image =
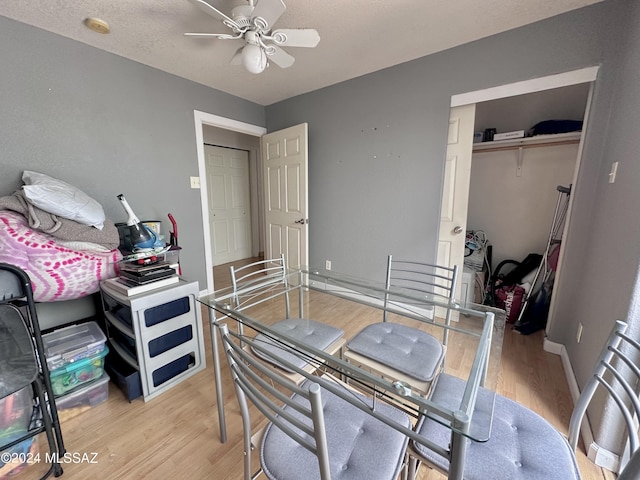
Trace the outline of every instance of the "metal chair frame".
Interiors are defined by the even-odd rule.
[[[608,338],[605,346],[593,370],[591,377],[583,389],[574,408],[570,421],[568,438],[571,446],[575,451],[579,439],[580,429],[589,405],[599,387],[603,388],[608,394],[613,404],[617,406],[625,422],[628,438],[630,456],[634,456],[640,449],[638,428],[634,420],[640,418],[640,394],[637,389],[640,382],[640,368],[636,363],[640,357],[640,343],[627,335],[628,323],[617,320]]]
[[[13,326],[3,323],[3,327],[11,329],[17,337],[26,336],[31,347],[32,359],[34,363],[34,375],[30,378],[24,378],[24,385],[9,393],[14,393],[22,388],[31,386],[42,420],[42,425],[35,427],[19,438],[5,445],[0,445],[0,449],[7,449],[39,434],[44,432],[48,442],[51,460],[51,466],[41,478],[46,478],[53,474],[57,477],[63,474],[63,470],[58,460],[63,457],[66,451],[64,445],[62,434],[49,373],[45,356],[45,351],[35,306],[31,281],[26,272],[16,266],[0,262],[0,310],[4,310],[7,322],[12,322]],[[26,355],[24,344],[19,349]],[[12,368],[10,362],[2,368]]]
[[[234,308],[239,311],[245,310],[280,296],[284,296],[285,304],[285,318],[290,318],[290,303],[289,292],[295,288],[299,291],[299,315],[302,319],[304,313],[303,309],[301,281],[297,287],[291,288],[288,280],[284,254],[281,254],[279,258],[270,259],[258,261],[241,267],[230,266],[230,273],[233,290]]]
[[[305,322],[304,318],[303,285],[300,271],[295,275],[287,271],[284,254],[281,254],[279,258],[262,260],[240,267],[229,266],[233,292],[234,310],[239,311],[245,311],[270,300],[284,296],[285,310],[284,320],[291,319],[291,307],[290,292],[298,292],[298,317],[301,322]],[[284,345],[274,336],[268,335],[269,340],[282,348],[283,353],[287,351],[295,355],[301,352],[293,347]],[[327,346],[324,350],[331,354],[339,351],[344,344],[344,339],[342,337]],[[305,378],[290,372],[284,374],[289,376],[290,380],[300,383]],[[305,370],[314,371],[322,366],[314,362],[310,362]],[[238,326],[238,333],[244,336],[244,325],[239,321]],[[283,364],[274,363],[276,368]]]
[[[458,266],[448,267],[422,262],[407,260],[394,260],[392,255],[388,255],[383,310],[383,322],[389,322],[389,312],[410,316],[420,321],[436,323],[436,306],[427,312],[422,308],[424,301],[419,305],[413,305],[407,301],[406,294],[418,294],[428,299],[439,299],[441,304],[446,304],[442,334],[442,340],[438,340],[443,346],[445,351],[439,364],[436,368],[436,375],[444,369],[449,332],[451,323],[452,309],[455,305],[455,294],[458,277]],[[406,382],[413,386],[415,390],[427,396],[433,382],[413,380],[407,377],[381,360],[369,358],[362,354],[354,351],[350,351],[348,346],[343,351],[343,356],[346,360],[360,364],[365,368],[370,368],[387,377]]]
[[[243,426],[244,470],[244,480],[250,480],[257,477],[260,472],[251,473],[251,453],[258,445],[254,444],[255,439],[263,439],[262,431],[254,434],[247,399],[273,424],[296,442],[317,456],[321,480],[331,480],[329,454],[321,394],[321,389],[325,389],[335,394],[345,401],[393,428],[401,430],[400,426],[374,410],[375,399],[371,398],[369,403],[363,402],[348,386],[331,376],[314,376],[292,365],[309,383],[302,386],[259,361],[241,346],[241,342],[247,342],[254,348],[262,349],[260,345],[252,342],[252,338],[243,338],[240,334],[231,332],[226,324],[218,324],[223,346],[232,375],[241,413]],[[402,478],[406,480],[406,456],[404,451],[398,460],[399,468],[396,475],[402,473]],[[307,418],[308,422],[295,418],[284,407],[290,407]],[[307,402],[301,402],[293,400],[293,394],[303,397]],[[274,354],[263,349],[268,356]],[[406,433],[410,434],[411,430],[405,429]]]
[[[387,268],[385,286],[386,290],[384,302],[383,321],[388,321],[388,307],[393,303],[402,308],[411,309],[406,303],[397,304],[392,299],[390,291],[396,289],[430,295],[446,299],[451,306],[455,303],[455,295],[458,278],[458,265],[451,267],[409,260],[393,260],[393,256],[389,255],[387,261]],[[445,325],[450,327],[452,310],[448,308],[445,315]],[[449,329],[443,329],[443,345],[447,345]]]
[[[640,480],[640,449],[638,428],[635,422],[640,416],[640,394],[636,388],[640,383],[640,367],[635,363],[640,356],[640,343],[632,338],[626,333],[628,326],[624,321],[616,321],[590,377],[579,397],[572,413],[569,426],[568,443],[571,451],[575,453],[587,409],[597,390],[601,386],[608,394],[612,403],[619,409],[627,430],[630,459],[620,470],[619,480]],[[411,446],[408,450],[409,462],[409,477],[414,477],[417,472],[417,462],[431,463]],[[444,452],[431,449],[451,461],[451,449]],[[434,466],[440,471],[440,467]]]

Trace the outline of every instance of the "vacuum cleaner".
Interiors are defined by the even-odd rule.
[[[129,249],[133,252],[139,252],[147,250],[152,250],[158,246],[159,240],[155,232],[141,222],[135,214],[122,193],[116,196],[122,204],[128,216],[126,223],[123,227],[124,233],[121,243],[123,243],[125,248]]]

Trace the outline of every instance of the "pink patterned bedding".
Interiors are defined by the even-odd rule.
[[[68,300],[82,297],[97,292],[101,280],[116,276],[115,267],[121,256],[119,250],[101,251],[92,248],[86,250],[77,248],[82,242],[59,242],[51,236],[30,228],[25,217],[18,213],[7,210],[0,210],[0,262],[13,264],[23,269],[30,277],[34,291],[35,301],[46,302]]]

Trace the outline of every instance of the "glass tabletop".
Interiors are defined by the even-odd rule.
[[[417,417],[424,415],[475,441],[486,441],[490,437],[493,397],[497,385],[506,312],[488,306],[454,301],[441,296],[399,288],[385,288],[384,284],[323,269],[305,267],[287,271],[286,288],[272,290],[260,297],[251,296],[254,285],[239,285],[218,290],[212,294],[200,297],[199,301],[210,308],[212,324],[236,322],[246,328],[248,338],[258,332],[273,336],[305,357],[323,364],[338,377],[369,392],[375,401],[389,401]],[[339,352],[331,354],[313,348],[281,332],[274,331],[270,326],[285,316],[282,299],[283,294],[287,298],[292,317],[310,319],[343,329],[347,340],[368,324],[382,322],[382,312],[387,310],[390,321],[418,327],[441,339],[446,332],[448,336],[444,372],[464,380],[465,389],[444,405],[414,390],[410,382],[391,379],[360,368],[344,360]],[[442,320],[447,309],[453,312],[451,324],[447,326]],[[476,402],[480,393],[481,401]]]

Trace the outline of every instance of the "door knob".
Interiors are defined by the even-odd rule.
[[[297,220],[293,223],[301,224],[305,225],[304,224],[308,223],[308,220],[303,218],[303,219]]]
[[[455,235],[456,234],[459,234],[463,232],[463,228],[460,226],[456,226],[453,231]]]

